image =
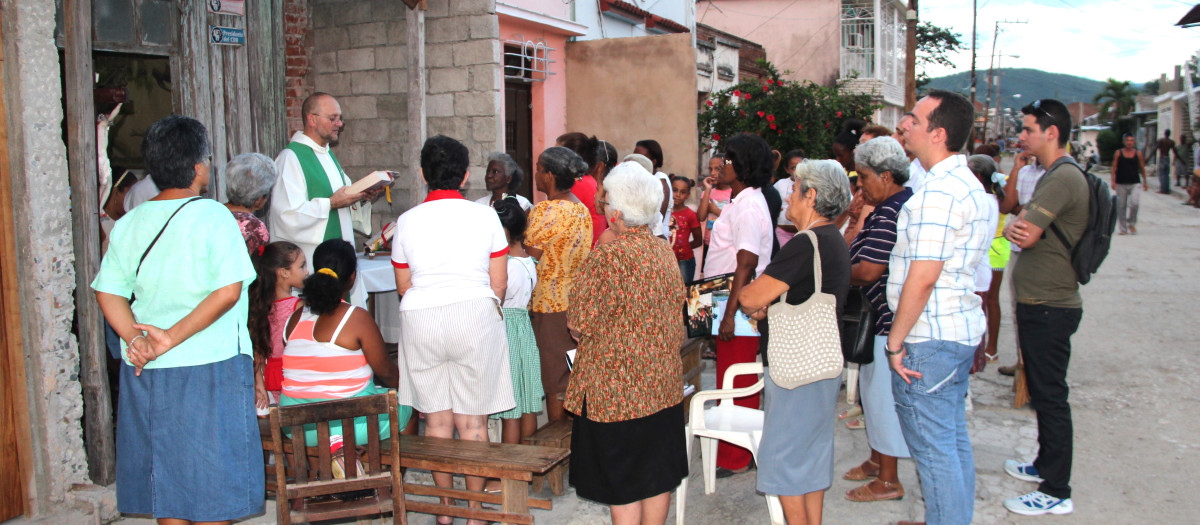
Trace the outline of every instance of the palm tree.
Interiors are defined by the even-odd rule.
[[[1094,96],[1093,103],[1099,105],[1099,115],[1103,117],[1109,115],[1110,109],[1113,110],[1111,115],[1114,122],[1118,119],[1132,112],[1135,107],[1135,100],[1137,93],[1129,81],[1118,81],[1109,77],[1101,91]]]

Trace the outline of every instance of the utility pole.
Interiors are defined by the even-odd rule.
[[[908,0],[908,9],[906,13],[906,68],[907,72],[905,90],[905,111],[911,111],[916,104],[916,63],[917,41],[918,9],[918,0]]]
[[[989,113],[991,105],[993,86],[996,88],[996,118],[998,121],[1000,108],[999,99],[998,77],[999,72],[992,66],[996,65],[998,58],[997,49],[999,29],[1000,24],[1024,24],[1028,21],[1014,21],[1003,20],[995,22],[995,29],[991,59],[989,64],[988,81],[988,90],[985,99],[984,121],[982,126],[983,136],[980,142],[987,143]],[[1012,58],[1019,58],[1019,56],[1013,55],[1007,55]]]
[[[968,138],[967,151],[972,154],[974,150],[975,126],[975,122],[974,111],[976,99],[976,84],[977,80],[976,75],[976,53],[977,31],[977,16],[978,0],[972,0],[973,7],[972,26],[971,65],[970,78],[970,101],[972,109],[972,119],[971,132]]]

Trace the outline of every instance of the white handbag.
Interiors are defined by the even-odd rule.
[[[843,357],[837,315],[837,301],[835,296],[821,291],[822,280],[821,261],[816,234],[809,229],[798,233],[808,236],[813,246],[813,274],[815,282],[814,293],[805,301],[797,306],[786,303],[786,291],[779,301],[768,309],[769,329],[768,350],[769,374],[775,384],[786,389],[791,389],[821,380],[839,377],[843,369]]]

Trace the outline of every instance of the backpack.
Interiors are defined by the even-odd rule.
[[[1074,165],[1081,173],[1088,185],[1089,211],[1086,229],[1075,246],[1071,245],[1057,224],[1051,223],[1050,228],[1071,254],[1071,261],[1079,284],[1087,284],[1108,254],[1117,222],[1116,207],[1116,198],[1110,190],[1109,185],[1097,176],[1082,168],[1071,158],[1065,156],[1055,161],[1047,170],[1048,174],[1061,164],[1068,163]]]

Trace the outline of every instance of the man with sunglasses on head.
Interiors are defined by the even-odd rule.
[[[375,197],[380,192],[349,193],[347,186],[351,183],[331,150],[338,142],[340,132],[344,126],[340,106],[334,97],[326,93],[317,92],[306,98],[302,103],[303,130],[295,133],[290,142],[278,155],[275,162],[278,175],[271,197],[269,228],[272,241],[288,240],[302,247],[312,273],[313,250],[325,240],[339,238],[354,244],[354,236],[350,211],[350,206]],[[350,301],[357,306],[366,306],[366,290],[360,278],[351,291]]]
[[[1065,105],[1056,100],[1044,99],[1024,107],[1021,140],[1046,171],[1018,218],[1005,227],[1006,238],[1023,249],[1012,274],[1017,302],[1015,316],[1031,405],[1037,414],[1039,451],[1035,460],[1027,464],[1008,459],[1003,466],[1006,472],[1017,479],[1039,483],[1038,490],[1022,496],[1005,500],[1004,505],[1009,511],[1024,515],[1067,514],[1073,511],[1069,481],[1073,455],[1073,431],[1066,379],[1071,347],[1070,338],[1078,328],[1082,314],[1082,300],[1079,293],[1076,273],[1072,265],[1070,247],[1078,243],[1086,230],[1089,217],[1090,193],[1086,178],[1076,163],[1070,162],[1066,148],[1071,129],[1070,116]]]

